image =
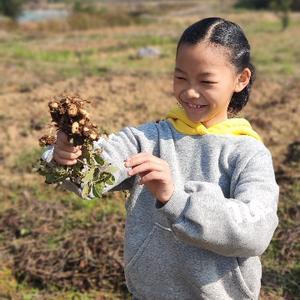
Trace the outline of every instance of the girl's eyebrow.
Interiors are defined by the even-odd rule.
[[[198,73],[198,76],[207,76],[207,77],[215,75],[213,74],[215,73],[207,72],[203,72],[201,73],[202,72]]]
[[[201,72],[197,74],[198,77],[202,76],[201,77],[207,76],[207,77],[215,75],[213,74],[215,73],[207,72]],[[182,73],[187,74],[186,72],[177,67],[175,67],[175,71],[181,72]]]
[[[175,67],[175,71],[178,71],[186,74],[186,72],[185,72],[179,68],[177,67]]]

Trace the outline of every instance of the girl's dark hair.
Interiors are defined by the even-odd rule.
[[[183,33],[179,40],[177,47],[177,54],[179,47],[183,44],[189,44],[194,45],[202,41],[206,41],[213,44],[222,46],[228,49],[231,63],[234,65],[238,72],[242,72],[245,68],[249,68],[252,74],[249,83],[242,91],[237,93],[235,92],[232,97],[228,109],[231,113],[237,113],[247,104],[252,86],[255,79],[255,68],[250,60],[250,45],[243,31],[239,25],[221,18],[212,17],[203,19],[189,26]]]

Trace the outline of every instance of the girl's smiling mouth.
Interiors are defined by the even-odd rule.
[[[196,110],[201,110],[205,108],[205,107],[209,105],[195,104],[193,104],[189,102],[182,101],[185,105],[186,106],[191,109]]]

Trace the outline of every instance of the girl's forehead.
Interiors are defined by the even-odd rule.
[[[189,44],[183,44],[179,47],[176,58],[176,65],[179,65],[189,67],[195,67],[199,66],[204,67],[220,67],[231,66],[230,55],[230,50],[220,45],[205,42],[201,42],[193,45]]]

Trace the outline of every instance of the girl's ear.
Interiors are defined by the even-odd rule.
[[[234,91],[237,92],[239,92],[243,90],[248,84],[250,80],[251,76],[251,72],[249,68],[245,68],[240,74],[238,74],[237,80],[236,82]]]

